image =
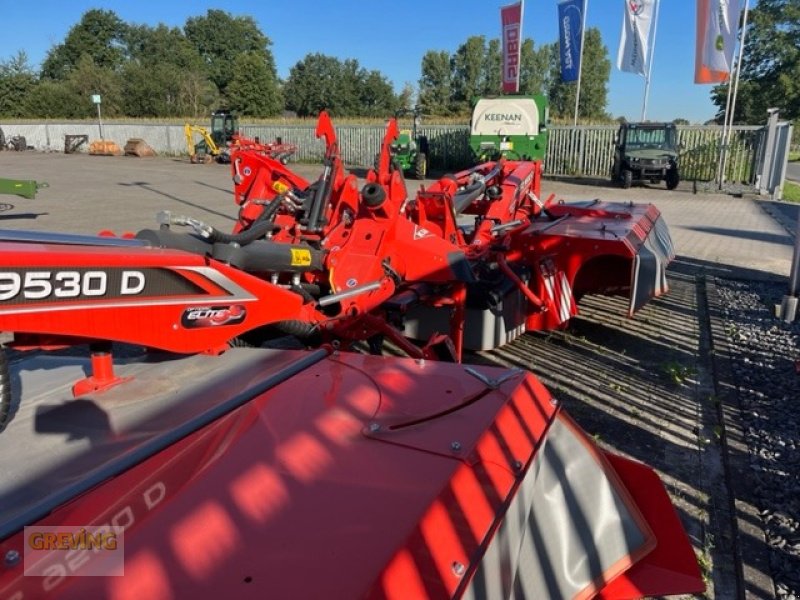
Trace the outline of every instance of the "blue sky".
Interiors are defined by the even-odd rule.
[[[91,8],[113,10],[123,21],[140,24],[182,26],[188,17],[204,15],[209,8],[219,8],[235,15],[251,15],[271,41],[279,76],[286,78],[292,65],[309,53],[318,52],[342,58],[356,58],[363,67],[382,71],[400,89],[406,81],[417,87],[422,55],[430,49],[453,51],[471,35],[500,36],[499,6],[512,0],[374,0],[365,3],[352,0],[241,0],[237,2],[128,0],[124,1],[40,0],[32,5],[16,0],[0,0],[1,29],[0,60],[6,60],[23,49],[37,69],[50,47],[63,41],[69,29]],[[663,0],[659,16],[647,118],[654,120],[670,120],[680,117],[701,123],[713,117],[716,109],[710,100],[710,86],[693,84],[695,24],[695,2],[688,0]],[[644,77],[619,71],[612,65],[607,110],[613,115],[635,120],[640,119],[644,94]],[[588,0],[587,27],[598,27],[614,65],[622,20],[623,0]],[[534,39],[536,45],[557,40],[557,0],[526,0],[523,35]]]

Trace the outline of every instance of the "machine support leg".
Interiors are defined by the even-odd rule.
[[[103,344],[93,344],[90,346],[91,354],[91,372],[89,376],[76,382],[72,388],[73,396],[76,398],[90,393],[103,391],[124,382],[129,381],[132,377],[117,377],[114,372],[113,361],[113,357],[110,344],[105,343]]]

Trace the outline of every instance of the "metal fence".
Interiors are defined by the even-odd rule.
[[[545,175],[608,178],[613,161],[616,126],[581,126],[555,125],[550,127],[548,150],[544,168]],[[683,180],[712,181],[717,175],[722,128],[715,126],[681,126],[679,130],[679,139],[682,145],[680,161]],[[472,159],[469,147],[469,127],[465,125],[423,125],[419,132],[429,138],[430,166],[438,170],[454,170],[471,164]],[[130,124],[103,124],[103,136],[123,147],[129,138],[142,138],[160,154],[176,155],[188,153],[182,125],[129,123]],[[38,150],[63,151],[65,135],[86,135],[92,140],[101,138],[98,124],[82,122],[68,123],[38,122],[34,123],[18,123],[2,126],[7,138],[16,135],[25,136],[28,145]],[[730,140],[725,180],[752,184],[760,145],[763,141],[763,127],[736,126]],[[324,144],[315,138],[313,125],[245,125],[241,127],[244,135],[270,141],[278,138],[298,145],[297,161],[319,162],[324,153]],[[339,125],[336,129],[344,161],[349,165],[368,166],[373,164],[383,136],[383,127],[370,125]]]

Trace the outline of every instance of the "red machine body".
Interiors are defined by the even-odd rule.
[[[0,485],[0,554],[24,554],[27,541],[21,525],[36,525],[46,531],[58,526],[124,529],[124,574],[109,566],[107,576],[81,577],[103,559],[102,553],[53,551],[28,562],[6,562],[0,573],[0,598],[215,598],[226,595],[241,598],[428,598],[515,597],[623,598],[702,591],[703,585],[692,551],[658,477],[646,466],[602,452],[567,416],[534,376],[518,371],[342,353],[234,349],[219,358],[199,355],[165,363],[127,363],[122,374],[136,373],[136,396],[124,386],[74,402],[61,392],[42,397],[0,437],[2,456],[25,441],[29,457],[25,464],[4,465],[6,476]],[[61,371],[76,365],[43,358],[28,368],[46,371],[53,388]],[[23,367],[15,372],[25,383],[30,372]],[[72,433],[64,442],[53,432]]]
[[[577,312],[576,301],[585,293],[621,293],[630,296],[629,313],[666,289],[664,270],[673,253],[668,231],[655,207],[597,202],[570,204],[540,200],[540,164],[503,160],[446,176],[409,198],[401,173],[391,170],[389,148],[398,126],[389,122],[377,170],[369,171],[365,187],[342,167],[334,128],[323,112],[316,132],[327,145],[322,175],[310,183],[258,149],[239,148],[232,164],[239,218],[233,233],[223,233],[187,216],[159,214],[160,227],[126,238],[0,231],[0,331],[12,332],[19,349],[91,344],[91,357],[34,355],[10,365],[0,356],[0,554],[0,597],[18,600],[48,595],[66,598],[284,597],[309,598],[635,597],[703,590],[695,558],[662,484],[648,467],[605,453],[572,422],[532,374],[426,360],[461,360],[463,350],[496,347],[527,329],[562,327]],[[25,526],[117,527],[124,532],[124,573],[79,578],[96,557],[52,552],[38,560],[24,561]],[[334,345],[366,340],[376,354],[387,337],[416,360],[333,352]],[[300,337],[316,351],[229,347],[239,340],[262,345],[278,332]],[[135,344],[152,350],[142,358],[113,360],[108,341]]]
[[[296,144],[288,143],[284,142],[279,138],[272,142],[264,143],[258,138],[249,138],[238,133],[234,133],[229,146],[231,153],[241,150],[245,150],[257,152],[265,155],[277,160],[283,164],[287,163],[289,158],[297,152],[298,148]]]
[[[316,133],[327,145],[322,175],[312,184],[258,149],[239,148],[231,160],[239,218],[232,234],[223,233],[189,217],[161,214],[159,230],[144,230],[131,240],[5,233],[0,248],[0,330],[17,333],[17,342],[27,346],[98,340],[127,342],[182,353],[217,351],[225,343],[246,334],[256,344],[276,330],[293,333],[310,343],[369,340],[374,349],[387,337],[412,357],[461,359],[464,349],[487,350],[505,343],[523,331],[563,327],[577,312],[577,302],[585,293],[628,294],[630,316],[652,297],[667,291],[665,267],[675,254],[665,223],[654,206],[594,201],[568,204],[540,198],[541,163],[521,161],[491,162],[445,177],[409,197],[401,173],[390,166],[390,145],[399,133],[393,120],[388,125],[377,170],[370,170],[364,187],[343,169],[334,127],[323,112]],[[175,226],[191,226],[195,234],[175,232]]]

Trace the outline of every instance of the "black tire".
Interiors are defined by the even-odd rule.
[[[628,169],[623,169],[621,175],[621,184],[624,189],[629,189],[632,185],[633,179],[633,175],[632,171]]]
[[[679,173],[677,168],[671,168],[667,173],[665,178],[666,186],[668,190],[674,190],[678,185],[680,180]]]
[[[414,173],[417,180],[424,180],[427,174],[427,158],[426,154],[422,152],[418,152],[416,157]]]

